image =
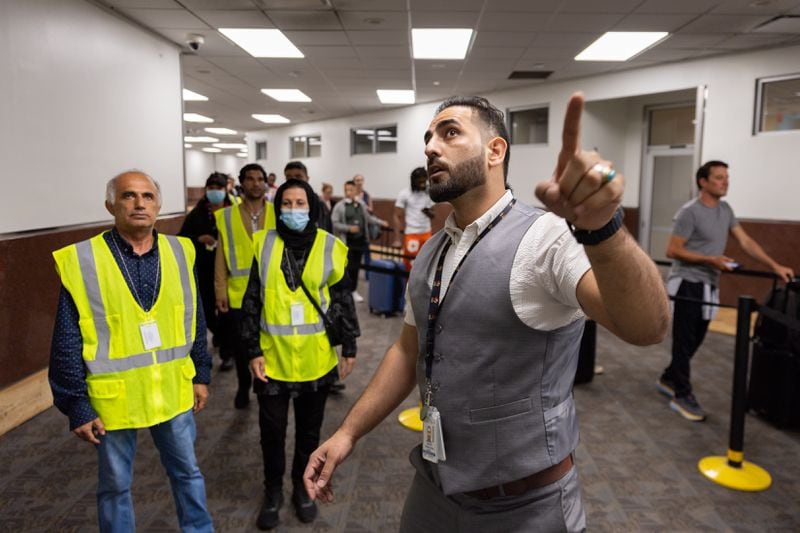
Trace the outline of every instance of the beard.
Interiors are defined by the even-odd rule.
[[[480,154],[472,158],[466,160],[448,169],[449,178],[436,183],[431,180],[428,188],[431,199],[435,202],[448,202],[457,198],[469,191],[486,183],[486,176],[484,172],[484,156]]]

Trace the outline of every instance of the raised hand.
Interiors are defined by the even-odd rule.
[[[624,189],[624,177],[612,170],[612,162],[603,159],[595,152],[587,152],[580,149],[580,121],[585,99],[581,93],[575,93],[570,97],[565,116],[562,137],[562,144],[554,174],[549,180],[537,184],[535,191],[537,198],[551,211],[567,220],[579,229],[588,230],[600,229],[609,222],[621,202]]]

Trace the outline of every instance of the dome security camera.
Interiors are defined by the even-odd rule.
[[[204,36],[197,34],[188,34],[186,38],[186,43],[191,49],[195,51],[199,50],[204,43]]]

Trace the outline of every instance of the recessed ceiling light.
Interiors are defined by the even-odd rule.
[[[281,31],[276,29],[228,28],[220,28],[219,31],[254,57],[285,58],[304,58],[303,54]]]
[[[578,61],[626,61],[663,40],[670,34],[666,32],[607,32],[573,58]]]
[[[289,119],[278,114],[253,114],[252,117],[262,122],[267,123],[290,123]]]
[[[184,101],[208,101],[208,98],[205,96],[200,94],[184,88],[182,91]]]
[[[379,99],[382,104],[413,104],[415,101],[415,92],[412,90],[382,90],[380,89],[376,91]]]
[[[183,116],[184,121],[188,122],[205,123],[212,123],[215,121],[211,118],[199,114],[193,113],[184,113]]]
[[[222,150],[218,148],[204,147],[206,148],[202,148],[202,151],[210,153],[220,153]]]
[[[274,99],[281,102],[312,102],[311,98],[298,89],[261,89],[261,92]]]
[[[207,136],[185,136],[183,141],[193,143],[191,142],[202,143],[212,143],[219,142],[218,138]]]
[[[247,158],[248,156],[248,154],[246,153],[237,153],[236,156],[242,158]]]
[[[216,143],[212,146],[219,148],[224,149],[244,149],[248,146],[247,145],[242,143]]]
[[[234,135],[239,133],[235,130],[219,127],[208,127],[203,129],[210,133],[221,135]]]
[[[185,143],[184,146],[186,148],[191,148],[192,146],[193,145],[189,143]]]
[[[412,29],[412,46],[414,59],[449,59],[464,60],[474,31],[469,28],[445,28],[443,29]]]

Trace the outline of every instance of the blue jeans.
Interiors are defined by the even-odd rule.
[[[213,524],[206,507],[204,479],[199,469],[194,450],[196,430],[193,412],[189,410],[165,422],[149,428],[153,441],[160,454],[161,461],[169,477],[181,532],[213,532]],[[96,446],[98,453],[98,469],[99,477],[97,497],[99,528],[101,532],[135,532],[135,524],[131,488],[137,433],[136,429],[113,430],[100,437],[100,444]]]

